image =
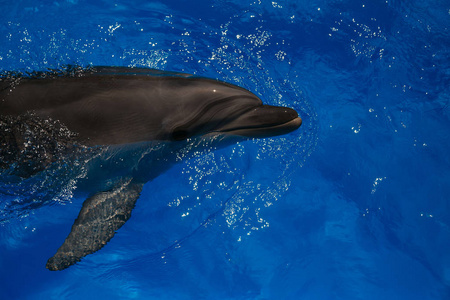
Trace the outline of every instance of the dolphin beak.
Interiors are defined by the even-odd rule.
[[[295,130],[301,126],[302,120],[294,109],[267,105],[262,105],[251,109],[215,131],[229,135],[234,135],[248,137],[267,137],[285,134]]]

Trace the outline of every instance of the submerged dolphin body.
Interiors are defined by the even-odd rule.
[[[141,145],[151,141],[171,142],[178,143],[189,138],[222,135],[228,136],[263,137],[285,134],[298,128],[302,123],[295,109],[263,105],[260,99],[252,93],[240,87],[219,81],[182,74],[135,68],[95,67],[70,76],[56,75],[0,81],[0,124],[10,125],[0,137],[0,146],[5,149],[1,154],[4,165],[23,158],[19,154],[25,151],[32,131],[34,148],[42,149],[44,159],[31,163],[29,157],[26,166],[33,165],[29,173],[38,172],[57,160],[59,156],[73,151],[72,144],[90,147],[122,145]],[[150,179],[145,176],[139,176],[137,172],[130,172],[131,176],[125,176],[109,189],[98,191],[84,201],[82,208],[66,240],[53,257],[48,260],[46,267],[51,270],[62,270],[78,262],[81,258],[102,248],[129,218],[145,182]]]

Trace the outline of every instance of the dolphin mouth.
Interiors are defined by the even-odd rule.
[[[290,108],[266,105],[262,105],[251,109],[225,125],[222,127],[215,130],[216,133],[220,133],[228,135],[234,135],[246,137],[268,137],[286,134],[299,128],[302,123],[302,119],[300,118],[295,110]]]

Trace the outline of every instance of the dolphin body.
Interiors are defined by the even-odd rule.
[[[185,74],[146,69],[119,67],[93,67],[70,74],[42,74],[30,77],[16,76],[0,79],[0,124],[7,128],[0,133],[0,167],[6,168],[10,164],[25,159],[24,168],[28,167],[29,176],[41,171],[64,155],[77,154],[80,149],[109,147],[119,152],[123,147],[122,156],[126,158],[128,154],[138,149],[144,152],[135,162],[135,168],[109,185],[104,185],[85,200],[68,236],[55,255],[48,260],[46,267],[50,270],[62,270],[80,261],[83,257],[100,249],[113,237],[116,231],[128,220],[145,183],[152,178],[142,171],[156,166],[163,171],[165,160],[140,159],[145,156],[145,149],[159,143],[173,145],[194,137],[206,138],[219,136],[264,137],[285,134],[298,128],[302,122],[296,111],[290,108],[264,105],[256,95],[240,87],[219,81]],[[36,157],[23,155],[33,142],[32,149],[40,155]],[[96,163],[90,166],[96,170]]]

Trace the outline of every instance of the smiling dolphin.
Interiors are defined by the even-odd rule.
[[[184,74],[145,69],[117,67],[94,67],[68,76],[59,74],[49,75],[44,73],[34,77],[10,77],[0,82],[0,123],[11,125],[0,137],[0,146],[6,149],[0,158],[18,159],[19,155],[11,156],[11,152],[23,153],[30,136],[24,133],[35,127],[35,135],[51,136],[59,144],[50,150],[45,150],[45,159],[39,161],[42,165],[38,171],[55,161],[60,153],[53,150],[72,143],[90,147],[130,144],[152,141],[181,141],[192,137],[217,135],[251,137],[265,137],[285,134],[298,128],[302,122],[296,111],[290,108],[264,105],[256,95],[240,87],[215,80]],[[83,257],[100,249],[113,237],[115,233],[129,218],[146,180],[142,178],[128,177],[119,181],[113,188],[98,192],[86,199],[69,235],[53,257],[48,260],[46,267],[50,270],[62,270],[79,261]],[[15,130],[24,124],[27,130]],[[36,141],[49,141],[47,136]],[[37,147],[50,147],[48,142]]]

